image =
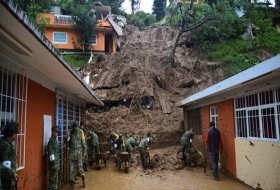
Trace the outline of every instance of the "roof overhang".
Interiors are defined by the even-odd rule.
[[[25,13],[11,0],[0,0],[0,10],[1,14],[0,21],[0,54],[18,63],[27,65],[27,67],[31,67],[41,72],[42,73],[55,83],[57,88],[65,89],[70,94],[80,98],[83,102],[102,106],[105,104],[98,98],[94,92],[83,80],[69,64],[64,60],[62,56],[55,48],[31,21]]]
[[[207,105],[228,99],[247,95],[261,90],[276,87],[280,85],[279,81],[280,79],[280,53],[278,55],[260,63],[246,70],[235,75],[220,82],[201,91],[186,98],[181,101],[176,103],[176,105],[182,107],[186,107],[187,110],[197,108],[202,106]]]

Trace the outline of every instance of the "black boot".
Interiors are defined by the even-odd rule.
[[[84,170],[85,172],[89,172],[87,165],[88,164],[84,164]]]
[[[85,177],[82,177],[83,187],[84,189],[86,186]]]
[[[73,190],[74,188],[74,181],[70,181],[70,188],[69,186],[68,190]]]

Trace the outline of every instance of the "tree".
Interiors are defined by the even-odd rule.
[[[176,49],[179,39],[184,32],[189,32],[189,39],[192,41],[193,45],[207,51],[211,43],[221,40],[228,40],[231,38],[238,36],[243,33],[248,25],[248,22],[245,17],[239,18],[235,11],[235,8],[242,7],[247,2],[236,0],[228,0],[218,1],[211,6],[207,4],[199,4],[195,6],[193,4],[194,0],[192,0],[191,4],[185,4],[187,3],[179,4],[175,9],[171,10],[172,17],[177,20],[172,24],[176,24],[179,28],[177,33],[176,38],[171,55],[171,66],[175,68],[174,57]]]
[[[101,2],[101,3],[106,6],[110,6],[111,8],[111,12],[114,14],[121,15],[125,15],[126,17],[126,13],[125,12],[120,10],[121,6],[124,1],[125,0],[100,0],[97,2]]]
[[[72,10],[73,8],[73,0],[60,0],[56,3],[63,9],[67,9]]]
[[[83,4],[76,4],[76,8],[72,10],[72,18],[75,23],[72,28],[77,31],[78,37],[77,41],[73,42],[75,47],[78,48],[82,48],[83,52],[87,50],[91,47],[91,40],[94,36],[96,32],[95,29],[97,22],[95,18],[95,16],[92,11],[91,13],[92,6],[90,3]]]
[[[23,9],[21,10],[27,11],[27,7],[33,3],[33,4],[35,3],[41,7],[42,9],[43,10],[49,10],[51,5],[55,4],[54,3],[54,1],[52,0],[15,0],[15,2]],[[46,12],[48,11],[44,11]]]
[[[165,14],[166,6],[166,0],[154,0],[153,5],[153,14],[157,15],[156,16],[156,20],[159,21],[163,18],[164,18]]]
[[[148,13],[146,13],[142,11],[139,11],[135,14],[128,15],[127,19],[127,23],[138,27],[146,26],[150,26],[152,24],[156,22],[156,20],[154,16],[155,15],[152,15]]]
[[[33,23],[35,23],[39,29],[42,33],[45,33],[45,27],[49,24],[50,20],[50,18],[47,18],[41,17],[41,13],[45,12],[44,11],[42,7],[36,3],[34,2],[36,1],[32,0],[31,1],[29,5],[27,5],[27,14]]]
[[[139,10],[140,8],[140,0],[130,0],[130,2],[132,13],[133,14]]]

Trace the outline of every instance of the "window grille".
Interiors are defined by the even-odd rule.
[[[214,107],[210,107],[210,122],[214,122],[215,123],[215,127],[218,128],[218,119],[217,106],[212,106]]]
[[[74,121],[80,122],[80,121],[85,119],[85,117],[82,111],[82,107],[80,102],[75,100],[75,99],[59,91],[57,91],[56,108],[56,124],[59,128],[60,131],[58,137],[59,147],[60,151],[61,165],[61,169],[58,173],[58,186],[60,186],[65,183],[68,179],[68,175],[69,171],[67,161],[68,161],[67,152],[66,146],[63,145],[66,143],[64,138],[66,137],[67,133],[71,128],[72,130],[72,125]]]
[[[261,140],[279,141],[279,137],[280,111],[280,87],[277,88],[259,92],[254,94],[241,97],[235,98],[235,119],[236,137],[240,137],[245,138]]]
[[[17,155],[17,170],[23,169],[25,166],[25,148],[26,126],[26,115],[27,97],[28,79],[27,70],[16,63],[3,56],[0,53],[0,115],[0,125],[4,127],[8,122],[17,122],[20,132],[17,136],[17,139],[13,142]],[[3,134],[1,134],[1,138],[3,138]]]
[[[67,44],[67,33],[63,32],[53,32],[53,43]]]
[[[193,128],[195,132],[195,134],[200,135],[202,135],[202,129],[201,108],[196,108],[198,109],[189,110],[188,113],[188,124],[189,128]]]

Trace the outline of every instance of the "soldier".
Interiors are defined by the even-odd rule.
[[[194,137],[193,131],[192,127],[190,130],[185,132],[181,139],[182,151],[182,160],[186,160],[185,152],[187,152],[188,156],[187,157],[187,168],[188,170],[192,169],[189,167],[191,166],[192,154],[191,150],[193,137]]]
[[[143,139],[142,140],[139,145],[140,156],[143,168],[144,169],[146,169],[148,161],[148,159],[150,151],[150,145],[154,142],[154,138],[152,137],[147,137]]]
[[[5,177],[1,176],[2,188],[4,190],[11,190],[15,189],[16,179],[17,181],[16,167],[16,163],[17,159],[16,152],[13,146],[12,141],[13,143],[16,139],[19,132],[18,127],[18,123],[14,122],[9,122],[11,123],[7,123],[4,129],[3,134],[4,132],[4,136],[0,141],[0,153],[1,151],[0,158],[0,163],[4,165],[6,167],[12,170],[13,175],[8,175],[8,177]]]
[[[85,176],[82,165],[82,160],[86,155],[86,146],[85,137],[83,132],[80,128],[79,130],[78,124],[77,122],[73,122],[73,127],[71,131],[70,130],[69,148],[70,146],[69,156],[70,170],[70,174],[69,179],[71,184],[69,188],[67,189],[71,190],[74,189],[74,180],[75,170],[77,166],[79,170],[78,172],[80,177],[82,177],[83,185],[84,189],[86,187],[85,178]]]
[[[114,148],[115,140],[120,136],[118,134],[112,131],[112,129],[109,130],[110,136],[110,140]]]
[[[51,130],[52,130],[52,135],[49,140],[48,145],[48,146],[49,166],[49,190],[56,190],[57,188],[57,184],[58,172],[60,169],[60,163],[59,148],[57,140],[58,132],[59,134],[59,129],[57,126],[53,126]]]
[[[131,154],[130,161],[129,159],[130,164],[133,163],[134,163],[133,156],[134,158],[134,154],[133,152],[135,145],[135,140],[132,136],[131,134],[127,140],[126,138],[125,147],[126,152],[130,153]]]
[[[91,160],[92,164],[95,160],[95,154],[98,153],[99,153],[99,145],[98,136],[93,130],[91,133],[90,131],[91,146],[91,154],[92,152]]]
[[[8,168],[5,166],[1,164],[0,165],[0,175],[1,175],[0,177],[6,178],[10,179],[8,178],[14,178],[14,172],[9,168]],[[1,179],[0,182],[0,190],[3,190],[1,182]]]
[[[116,165],[117,165],[119,160],[118,155],[119,154],[123,151],[123,147],[122,149],[124,141],[122,138],[122,134],[118,135],[120,136],[115,140],[115,146],[114,144],[115,150],[115,156],[114,154]]]
[[[88,155],[87,153],[85,157],[83,157],[83,162],[82,160],[83,166],[84,171],[89,172],[88,167]],[[86,141],[88,138],[87,130],[86,128],[83,121],[82,122],[81,120],[80,125],[81,130],[83,130],[85,137]],[[88,150],[88,147],[86,147],[87,148]],[[87,146],[87,142],[86,145]]]

